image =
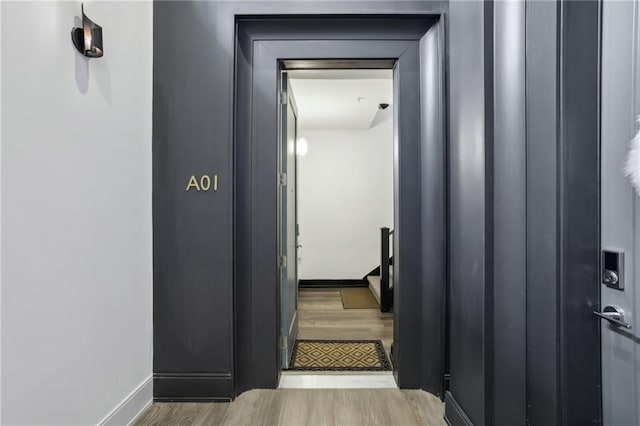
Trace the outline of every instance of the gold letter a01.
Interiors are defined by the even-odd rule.
[[[186,191],[188,191],[193,188],[195,188],[197,192],[201,190],[197,180],[195,176],[193,175],[192,175],[189,180],[188,184],[186,188]]]

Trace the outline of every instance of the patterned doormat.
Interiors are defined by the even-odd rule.
[[[297,340],[294,346],[290,370],[323,371],[386,371],[391,370],[391,365],[380,340]]]

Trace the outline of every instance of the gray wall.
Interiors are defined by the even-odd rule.
[[[525,303],[526,281],[526,220],[525,47],[525,2],[452,2],[450,8],[450,136],[449,176],[450,264],[450,363],[451,383],[448,405],[457,405],[474,424],[521,424],[526,416],[526,308]]]
[[[639,1],[626,2],[608,1],[603,2],[602,122],[601,179],[602,192],[601,215],[601,243],[604,250],[624,251],[624,291],[601,285],[601,310],[610,304],[623,309],[626,322],[631,322],[633,328],[628,330],[602,323],[603,422],[607,425],[640,424],[640,329],[640,279],[640,191],[636,192],[622,170],[630,151],[630,141],[638,131],[637,116],[640,104],[638,89],[640,81],[640,70],[637,65],[640,57],[640,47],[637,42],[640,17]]]
[[[537,2],[523,3],[451,2],[448,18],[449,93],[449,238],[450,396],[447,407],[478,424],[548,424],[598,421],[599,395],[597,385],[599,358],[591,354],[598,330],[587,314],[594,301],[592,287],[581,284],[593,279],[593,244],[582,244],[580,235],[593,236],[593,173],[582,165],[593,164],[597,135],[592,123],[597,123],[597,26],[596,2]],[[199,395],[233,396],[234,350],[243,358],[252,348],[233,346],[233,281],[232,258],[234,221],[246,221],[246,212],[233,212],[233,125],[234,14],[423,13],[447,10],[444,2],[172,2],[158,1],[154,10],[154,154],[155,358],[156,394],[193,399]],[[185,193],[186,178],[192,174],[217,173],[220,177],[219,192]],[[202,40],[208,40],[207,49],[202,49]]]
[[[559,207],[559,255],[558,287],[559,315],[559,396],[561,421],[571,424],[591,424],[601,421],[600,321],[592,314],[594,306],[599,306],[600,289],[599,281],[600,187],[599,183],[600,101],[600,4],[595,1],[567,1],[563,2],[560,12],[560,40],[559,129]]]
[[[488,3],[480,2],[455,2],[450,3],[449,27],[449,122],[449,275],[450,355],[449,366],[451,375],[450,392],[474,424],[484,424],[485,414],[487,346],[485,344],[488,326],[485,316],[487,299],[491,294],[486,285],[486,197],[487,184],[485,180],[487,119],[486,115],[485,68],[485,8]]]
[[[219,396],[230,395],[233,352],[232,341],[232,259],[231,255],[233,226],[231,205],[233,185],[231,178],[232,157],[233,19],[221,19],[223,5],[207,2],[180,2],[154,2],[154,120],[153,127],[154,279],[154,392],[163,393],[163,387],[176,388],[175,396],[188,396],[189,392],[179,391],[184,387],[214,388]],[[187,180],[192,175],[219,174],[219,188],[217,192],[185,192]],[[208,40],[209,46],[205,53],[199,47],[203,40]],[[187,47],[194,46],[196,53]]]
[[[493,261],[493,402],[493,414],[491,423],[501,425],[520,424],[526,415],[526,305],[526,171],[525,47],[525,1],[500,1],[494,3],[493,93],[494,101],[493,128]]]
[[[598,204],[598,3],[591,1],[559,2],[451,2],[449,15],[450,93],[449,187],[450,329],[450,392],[447,399],[447,416],[453,425],[469,420],[475,424],[586,424],[600,421],[598,325],[591,317],[592,307],[597,306]]]
[[[548,22],[556,22],[558,15],[557,3],[551,2],[529,2],[526,7],[526,44],[527,48],[526,87],[526,109],[527,225],[527,249],[526,279],[528,284],[526,290],[526,309],[529,314],[526,327],[527,343],[526,369],[527,373],[527,418],[531,425],[549,425],[558,423],[559,404],[558,395],[558,363],[549,361],[556,358],[558,353],[558,282],[558,206],[557,197],[558,175],[557,165],[558,157],[558,71],[559,61],[557,57],[558,28]]]
[[[234,221],[243,221],[245,212],[233,213],[233,157],[234,35],[236,15],[276,14],[423,14],[445,11],[447,2],[397,2],[393,1],[337,2],[276,1],[270,2],[182,2],[156,1],[154,5],[154,173],[154,361],[155,393],[169,399],[195,399],[202,395],[228,398],[234,394],[234,350],[238,349],[238,356],[247,356],[250,348],[233,348],[233,304],[234,298],[232,257]],[[185,192],[187,181],[192,174],[219,174],[218,192]],[[201,48],[204,39],[207,49]]]
[[[423,192],[421,199],[422,249],[422,278],[423,282],[421,308],[424,313],[422,320],[422,367],[424,380],[422,389],[434,389],[443,387],[443,372],[446,368],[446,289],[438,284],[439,277],[447,277],[447,232],[441,225],[446,222],[446,194],[435,191],[423,191],[427,188],[446,188],[446,169],[439,167],[446,156],[446,119],[447,115],[445,63],[440,62],[446,58],[445,43],[441,42],[446,40],[444,19],[430,30],[420,41],[421,81],[422,116],[421,185]],[[434,321],[430,312],[442,312],[440,321]],[[443,112],[440,107],[441,102],[446,104]],[[433,347],[441,347],[438,354]],[[435,382],[440,380],[440,386]]]

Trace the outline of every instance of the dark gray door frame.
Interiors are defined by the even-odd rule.
[[[279,306],[277,268],[277,76],[280,61],[286,59],[395,59],[396,148],[395,181],[396,228],[395,248],[398,258],[396,268],[394,372],[400,388],[424,388],[438,395],[443,394],[445,335],[444,325],[446,245],[445,158],[444,25],[438,16],[406,17],[408,16],[372,17],[271,17],[237,18],[235,146],[235,308],[235,394],[254,388],[273,388],[277,386],[280,372],[278,355]]]

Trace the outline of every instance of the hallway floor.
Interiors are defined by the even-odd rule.
[[[445,425],[443,418],[444,405],[438,398],[423,391],[388,389],[319,389],[307,390],[280,389],[276,390],[252,390],[241,395],[232,403],[155,403],[136,421],[135,426],[162,425],[223,425],[227,426],[262,425],[268,426],[283,425],[301,426],[306,425],[348,426],[368,425],[397,425],[401,426],[426,425]]]
[[[299,327],[298,334],[298,339],[334,339],[357,340],[381,339],[388,356],[393,338],[393,313],[381,313],[379,309],[344,309],[341,302],[340,289],[301,289],[299,293],[298,314]]]
[[[364,425],[443,425],[444,404],[436,397],[423,391],[375,388],[377,389],[294,389],[254,390],[244,393],[231,403],[155,403],[135,422],[135,426],[162,425],[269,425],[319,425],[351,426]],[[299,322],[298,339],[329,339],[362,340],[381,339],[388,355],[393,336],[393,313],[381,313],[379,309],[343,309],[340,289],[304,289],[299,292],[298,316]],[[364,372],[365,375],[374,375],[382,377],[380,372]]]

